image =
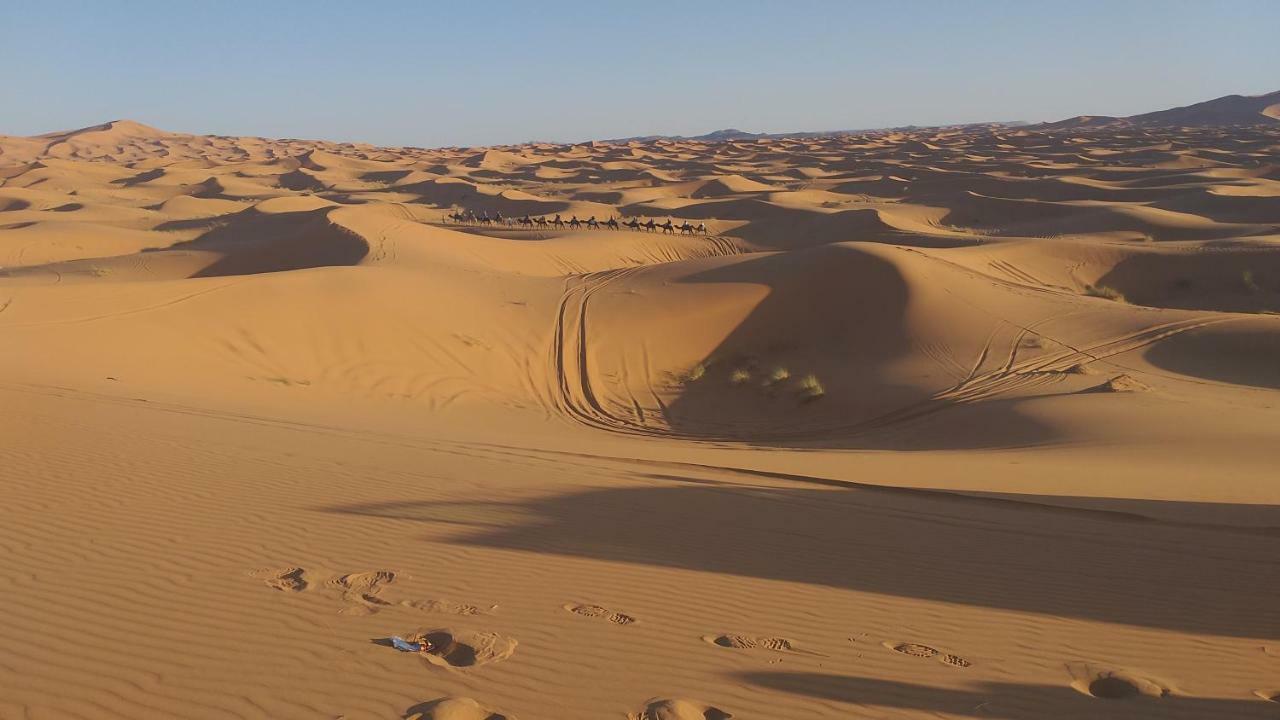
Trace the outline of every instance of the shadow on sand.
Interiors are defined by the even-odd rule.
[[[1239,699],[1195,698],[1172,694],[1157,698],[1136,695],[1114,699],[1086,695],[1071,688],[1066,682],[1060,686],[989,682],[976,683],[967,689],[948,689],[891,681],[831,674],[796,672],[745,672],[735,676],[743,682],[787,693],[848,704],[919,711],[923,713],[1004,720],[1040,720],[1051,717],[1056,720],[1147,719],[1187,720],[1270,719],[1280,716],[1280,706],[1249,695],[1245,689]]]
[[[684,384],[679,395],[662,407],[662,417],[674,436],[778,447],[917,450],[962,449],[1040,445],[1057,440],[1056,429],[1019,411],[1018,404],[1029,396],[987,398],[977,404],[939,395],[954,378],[922,378],[902,370],[914,362],[922,338],[912,337],[908,307],[918,301],[899,267],[874,249],[853,245],[832,245],[728,261],[675,280],[681,284],[757,285],[769,292],[703,361],[704,377]],[[822,398],[808,402],[799,383],[806,374],[821,379]],[[790,368],[787,380],[761,388],[759,381],[776,368]],[[746,369],[753,381],[736,384],[731,374]],[[700,317],[695,309],[678,321],[696,325]]]
[[[520,503],[484,502],[398,502],[325,508],[328,512],[456,526],[450,543],[553,554],[792,582],[967,605],[1221,636],[1261,637],[1280,629],[1280,567],[1279,507],[1091,498],[1059,498],[1024,495],[983,497],[912,489],[789,487],[652,475],[654,486],[588,490]],[[1207,518],[1202,524],[1156,518]],[[1058,504],[1076,500],[1088,508],[1065,508]]]

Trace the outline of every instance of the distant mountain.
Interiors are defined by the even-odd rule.
[[[746,140],[767,137],[771,137],[763,133],[753,133],[732,128],[710,132],[702,135],[693,136],[679,135],[656,135],[635,136],[599,141],[608,143],[621,142],[649,142],[658,140],[717,142],[735,140]]]
[[[636,136],[598,141],[604,143],[649,142],[660,140],[678,141],[718,142],[763,139],[801,138],[813,138],[858,133],[908,131],[924,129],[957,129],[999,127],[1020,127],[1029,124],[1022,121],[1011,121],[944,125],[936,126],[918,126],[914,125],[890,127],[816,131],[807,131],[772,133],[755,133],[733,128],[722,129],[696,136],[674,135],[656,135]]]
[[[1079,116],[1055,122],[1038,125],[1037,129],[1066,129],[1083,128],[1176,126],[1197,127],[1269,125],[1280,123],[1280,90],[1266,94],[1253,96],[1230,95],[1187,106],[1123,117],[1103,116]]]
[[[749,139],[753,139],[766,136],[762,133],[753,133],[731,128],[711,132],[703,135],[697,136],[691,139],[711,142]]]

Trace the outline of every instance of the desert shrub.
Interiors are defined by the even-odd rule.
[[[813,374],[808,374],[800,382],[800,390],[801,400],[806,402],[818,399],[825,395],[825,390],[818,378]]]
[[[1124,295],[1115,289],[1105,285],[1086,285],[1085,290],[1085,294],[1089,296],[1103,298],[1118,302],[1125,302]]]
[[[743,384],[750,380],[751,375],[749,370],[745,369],[735,369],[730,376],[730,382],[736,385]]]
[[[695,382],[703,378],[706,373],[706,364],[700,363],[691,368],[684,376],[683,379],[686,382]]]
[[[1253,273],[1249,270],[1245,270],[1242,274],[1242,283],[1244,287],[1248,292],[1256,294],[1260,292],[1261,290],[1254,277]]]

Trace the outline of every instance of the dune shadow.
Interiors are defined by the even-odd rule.
[[[266,214],[251,208],[232,215],[184,222],[198,228],[202,222],[211,225],[210,229],[198,237],[154,252],[203,251],[218,254],[218,259],[190,276],[191,278],[257,274],[329,266],[348,266],[357,264],[369,254],[370,247],[363,237],[327,219],[331,208],[293,212]]]
[[[1201,698],[1170,694],[1160,698],[1141,696],[1118,698],[1094,697],[1075,690],[1066,682],[1061,686],[999,682],[981,682],[962,689],[940,688],[895,681],[813,672],[786,672],[752,671],[735,674],[736,679],[758,687],[829,701],[879,708],[893,708],[954,716],[1008,720],[1040,720],[1044,718],[1093,720],[1100,719],[1133,720],[1138,718],[1184,720],[1276,718],[1276,705],[1255,698]]]
[[[240,211],[226,214],[166,221],[156,226],[154,230],[163,232],[172,231],[178,231],[194,229],[208,229],[223,225],[235,220],[236,216],[246,211]],[[148,249],[142,252],[153,252],[157,250]],[[159,206],[154,206],[150,209],[159,209]]]
[[[662,415],[672,434],[683,437],[781,447],[918,450],[988,448],[1045,444],[1055,439],[1053,428],[1017,411],[1021,398],[996,398],[977,403],[960,403],[938,397],[942,385],[904,383],[896,365],[918,353],[918,339],[910,335],[906,308],[915,300],[899,267],[872,251],[851,245],[829,245],[726,262],[675,280],[681,284],[730,284],[763,286],[769,293],[724,338],[701,363],[702,378],[682,384],[679,394],[662,408]],[[788,369],[786,379],[759,382],[780,367]],[[733,373],[748,373],[756,382],[735,383]],[[820,396],[805,387],[810,377],[820,385]]]
[[[544,215],[567,211],[571,206],[569,202],[561,200],[552,200],[533,196],[523,197],[512,197],[510,192],[483,192],[476,184],[465,181],[444,181],[434,179],[396,186],[393,191],[418,196],[414,202],[439,208],[458,207],[462,209],[492,214],[498,212],[509,217],[525,215]]]
[[[131,187],[158,179],[165,176],[166,172],[165,168],[156,168],[144,171],[130,177],[118,179],[111,182],[127,187]]]
[[[1145,350],[1143,358],[1157,367],[1187,376],[1237,385],[1269,389],[1280,389],[1280,326],[1273,331],[1259,330],[1247,331],[1229,328],[1209,328],[1180,334],[1154,344]]]
[[[1097,281],[1096,285],[1117,290],[1130,303],[1153,307],[1255,313],[1280,311],[1280,247],[1236,247],[1214,252],[1182,253],[1138,252],[1124,257]]]
[[[1235,637],[1258,637],[1280,628],[1280,576],[1272,559],[1280,554],[1280,507],[1124,499],[1112,510],[1106,498],[1084,498],[1085,509],[1060,506],[1073,498],[961,495],[943,491],[858,486],[835,489],[818,485],[840,481],[815,479],[812,487],[782,487],[719,481],[655,475],[660,484],[576,492],[519,503],[483,502],[393,502],[324,508],[326,512],[423,522],[451,531],[449,543],[578,557],[780,581],[1046,615]],[[1204,518],[1203,524],[1166,518]],[[1235,527],[1242,522],[1262,524],[1251,528]]]

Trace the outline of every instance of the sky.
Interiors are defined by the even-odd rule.
[[[1083,114],[1125,115],[1183,105],[1228,94],[1258,94],[1280,89],[1280,0],[1004,0],[863,2],[854,0],[581,2],[450,0],[403,2],[124,0],[0,0],[0,134],[27,135],[83,127],[123,117],[178,132],[319,139],[428,147],[514,143],[532,140],[578,141],[652,134],[698,134],[729,127],[759,132],[830,130],[1011,120],[1047,121]]]

